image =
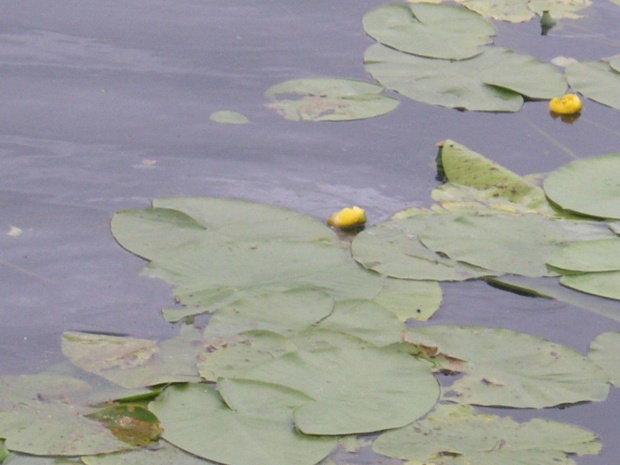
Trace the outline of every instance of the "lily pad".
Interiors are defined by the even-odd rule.
[[[214,122],[226,124],[245,124],[250,123],[250,120],[244,115],[240,113],[232,111],[218,111],[211,114],[209,119]]]
[[[484,53],[467,60],[456,61],[438,60],[405,54],[378,44],[370,47],[365,52],[364,59],[366,70],[377,80],[387,87],[415,100],[444,107],[477,111],[506,112],[518,112],[523,104],[523,96],[533,99],[547,99],[565,93],[567,86],[565,79],[557,69],[530,56],[520,55],[510,50],[497,47],[487,49]]]
[[[267,105],[268,108],[274,110],[286,119],[296,121],[344,121],[365,119],[383,115],[395,109],[401,103],[396,99],[382,94],[384,88],[375,84],[355,80],[328,78],[316,78],[314,79],[300,79],[283,82],[272,87],[266,91],[265,97],[274,102]]]
[[[438,465],[463,465],[473,463],[487,465],[502,463],[542,464],[541,465],[574,464],[568,455],[597,455],[602,447],[595,434],[579,427],[554,421],[535,419],[520,424],[509,417],[501,417],[489,414],[477,414],[471,406],[440,405],[428,417],[404,428],[382,434],[374,443],[373,450],[389,457],[410,460],[414,463],[432,463]]]
[[[185,386],[171,386],[154,402],[149,405],[149,409],[159,418],[164,429],[163,437],[171,443],[195,455],[217,462],[232,465],[312,465],[320,461],[332,451],[337,443],[335,439],[306,436],[296,431],[290,419],[282,419],[280,409],[275,416],[263,415],[256,416],[241,410],[233,410],[228,407],[214,387],[203,384],[190,384]],[[271,391],[271,400],[277,402],[279,392],[277,388]],[[282,401],[285,405],[291,399],[287,395]]]
[[[491,271],[461,263],[439,255],[425,247],[418,239],[416,233],[409,225],[409,220],[391,220],[371,227],[357,235],[352,244],[353,257],[366,268],[390,277],[415,280],[461,281],[495,274]]]
[[[613,271],[611,272],[588,273],[573,275],[565,275],[560,278],[560,283],[565,286],[579,291],[611,299],[620,300],[620,271]]]
[[[619,54],[617,55],[616,55],[609,60],[609,63],[612,69],[620,73],[620,54]]]
[[[213,462],[210,462],[205,459],[197,457],[162,441],[156,447],[144,448],[132,451],[96,456],[86,456],[81,458],[83,464],[88,465],[125,465],[129,464],[136,465],[170,465],[174,464],[191,465],[217,465]]]
[[[479,191],[484,191],[485,197],[496,200],[502,198],[510,202],[525,206],[532,209],[540,209],[548,206],[544,191],[539,187],[513,172],[485,157],[452,140],[447,140],[442,143],[438,157],[438,164],[445,174],[447,180],[458,185],[472,187]]]
[[[620,239],[603,239],[605,240],[581,242],[574,243],[561,250],[549,259],[547,263],[557,269],[561,269],[564,272],[600,272],[620,270]]]
[[[620,109],[620,73],[611,67],[609,63],[600,61],[594,62],[590,61],[571,64],[566,68],[565,73],[567,79],[572,89],[597,102],[611,107],[616,109]]]
[[[577,160],[566,165],[550,174],[544,181],[544,189],[547,196],[554,202],[567,211],[579,214],[602,218],[620,219],[620,153],[600,156]]]
[[[329,349],[313,351],[299,351],[291,352],[243,372],[239,378],[276,384],[304,393],[314,400],[297,408],[294,414],[295,425],[302,433],[317,435],[341,435],[376,431],[403,426],[426,414],[436,402],[439,394],[439,387],[427,364],[392,348],[369,348],[361,349]]]
[[[437,365],[437,369],[465,373],[463,377],[455,381],[445,393],[444,398],[456,403],[490,406],[500,406],[522,408],[541,408],[587,401],[601,401],[606,398],[609,388],[606,374],[594,363],[571,348],[520,332],[497,328],[445,326],[409,329],[405,334],[405,341],[421,348],[432,348],[432,359]]]
[[[620,386],[620,332],[606,332],[596,337],[590,347],[589,357],[606,372],[610,379],[611,383],[617,386]]]
[[[183,334],[178,337],[159,343],[153,340],[75,332],[64,332],[62,342],[62,350],[66,357],[77,366],[86,371],[92,372],[126,388],[143,387],[166,383],[200,381],[200,377],[196,368],[196,357],[202,351],[201,334],[192,328],[185,328]]]
[[[408,5],[391,4],[380,7],[366,14],[363,20],[365,31],[380,43],[407,53],[433,58],[460,60],[477,55],[482,51],[480,47],[491,42],[496,32],[494,26],[479,15],[461,6],[455,5],[424,4]]]

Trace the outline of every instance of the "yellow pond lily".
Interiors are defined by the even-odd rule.
[[[583,105],[580,99],[577,95],[573,94],[567,94],[560,98],[555,98],[551,99],[549,106],[551,112],[561,115],[569,115],[578,113],[582,110]]]
[[[353,206],[352,208],[345,208],[339,212],[335,213],[330,217],[328,219],[328,224],[342,229],[346,229],[351,228],[365,224],[367,219],[365,210],[357,206]]]

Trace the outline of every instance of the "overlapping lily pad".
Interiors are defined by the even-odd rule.
[[[572,275],[561,276],[560,283],[565,286],[583,292],[611,299],[620,300],[620,271],[610,271],[612,272],[587,273]]]
[[[86,456],[81,458],[83,464],[88,465],[171,465],[175,464],[184,465],[217,465],[213,462],[210,462],[205,459],[194,456],[163,441],[155,447],[138,449],[133,451],[96,456]]]
[[[196,366],[196,359],[199,353],[203,351],[200,332],[189,327],[180,336],[160,343],[153,340],[74,332],[63,333],[62,350],[66,357],[83,370],[92,372],[126,388],[143,387],[166,383],[200,381]]]
[[[541,465],[574,464],[568,455],[594,455],[599,453],[602,447],[595,434],[579,427],[554,421],[535,419],[525,423],[519,423],[510,418],[487,414],[478,414],[471,406],[440,405],[426,418],[402,429],[384,433],[374,443],[373,450],[387,456],[411,461],[410,463],[432,463],[438,465],[459,465],[473,463],[487,465],[502,463],[540,464]]]
[[[266,91],[265,97],[274,102],[267,105],[268,108],[274,110],[288,120],[299,121],[346,121],[370,118],[383,115],[393,110],[399,105],[399,101],[382,93],[384,88],[375,84],[354,80],[330,78],[315,78],[313,79],[300,79],[283,82],[272,87]]]
[[[544,189],[547,196],[554,202],[567,211],[579,214],[602,218],[620,219],[620,154],[605,155],[577,160],[562,167],[550,174],[544,181]]]
[[[571,88],[592,100],[616,109],[620,109],[620,72],[613,68],[610,63],[599,61],[595,62],[591,61],[571,64],[565,69],[565,74]]]
[[[389,4],[375,9],[364,16],[363,22],[366,32],[380,43],[404,52],[432,58],[451,59],[459,60],[472,57],[481,53],[481,46],[490,43],[496,32],[494,26],[476,13],[457,5],[437,5],[424,3],[416,5]]]
[[[463,377],[455,381],[445,393],[444,398],[457,403],[491,406],[500,406],[524,408],[541,408],[586,401],[601,401],[606,398],[609,388],[607,375],[594,363],[571,348],[516,331],[480,327],[434,326],[407,330],[405,340],[430,354],[438,369],[464,373]]]
[[[558,252],[554,256],[550,257],[547,263],[555,268],[560,269],[564,272],[584,273],[585,272],[603,272],[620,270],[620,239],[615,239],[581,242],[571,244]]]
[[[620,386],[620,332],[606,332],[596,337],[590,347],[589,357],[607,373],[611,382],[616,386]]]
[[[458,61],[438,60],[405,54],[378,44],[370,47],[365,52],[364,59],[366,70],[376,79],[388,88],[415,100],[444,107],[477,111],[504,112],[518,112],[524,103],[524,96],[533,99],[547,99],[565,93],[567,86],[565,79],[557,69],[530,56],[520,55],[510,50],[497,47],[486,49],[485,52],[470,59]]]
[[[283,392],[275,385],[269,394],[273,408],[263,410],[259,416],[242,410],[233,410],[227,405],[213,386],[202,384],[190,384],[185,386],[171,386],[154,402],[148,407],[159,418],[164,429],[163,437],[171,443],[190,453],[216,462],[234,465],[312,465],[320,461],[332,451],[336,445],[336,439],[308,436],[296,431],[291,420],[282,414],[283,407],[292,416],[291,391]]]
[[[282,209],[245,202],[206,199],[166,199],[154,201],[155,208],[123,212],[114,216],[111,229],[119,243],[132,252],[151,261],[149,274],[166,280],[176,286],[175,297],[182,303],[194,309],[181,310],[183,315],[210,312],[242,300],[290,290],[318,290],[328,293],[334,300],[359,299],[375,300],[399,316],[416,317],[416,309],[425,308],[421,319],[427,319],[440,303],[440,290],[436,283],[425,284],[426,290],[417,297],[422,287],[419,283],[391,283],[383,277],[367,272],[353,261],[346,246],[340,243],[333,231],[314,219]]]

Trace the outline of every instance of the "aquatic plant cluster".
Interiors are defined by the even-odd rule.
[[[68,331],[62,336],[62,351],[71,363],[38,374],[0,377],[0,462],[4,465],[68,463],[92,465],[145,464],[313,465],[344,462],[343,454],[363,450],[414,464],[518,463],[573,464],[573,456],[598,454],[602,446],[595,433],[573,425],[538,418],[525,422],[480,412],[476,406],[539,409],[606,400],[610,388],[620,382],[620,332],[605,332],[592,341],[588,357],[565,345],[513,330],[477,326],[423,325],[442,306],[441,282],[482,280],[507,290],[564,301],[620,322],[620,222],[619,193],[620,153],[577,160],[545,176],[540,184],[518,175],[453,140],[441,142],[435,163],[443,184],[432,192],[433,204],[397,212],[389,221],[369,226],[350,240],[314,218],[281,208],[237,200],[209,198],[170,198],[153,200],[152,207],[115,213],[110,228],[121,247],[147,261],[145,275],[171,283],[176,304],[162,311],[167,322],[179,322],[179,335],[166,341]],[[462,5],[426,4],[386,5],[368,13],[363,20],[367,33],[378,41],[364,53],[367,71],[385,86],[411,98],[451,108],[485,111],[518,111],[527,99],[551,99],[563,95],[569,86],[591,99],[619,109],[617,101],[599,98],[601,81],[613,92],[620,84],[619,57],[595,63],[574,63],[561,72],[530,57],[490,45],[496,29],[484,16],[523,21],[542,14],[558,19],[576,14],[589,1],[497,2],[480,10],[482,2],[459,1]],[[336,79],[288,81],[268,90],[269,106],[289,119],[321,121],[348,120],[381,115],[397,107],[398,100],[384,95],[381,85]],[[358,206],[331,216],[328,223],[337,228],[365,224],[365,212]],[[213,122],[243,124],[250,121],[239,113],[222,111],[212,116]],[[285,99],[292,94],[303,95],[298,101]],[[463,94],[448,91],[457,83]],[[442,374],[459,374],[446,381]]]

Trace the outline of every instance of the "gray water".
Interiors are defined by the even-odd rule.
[[[546,102],[529,102],[519,114],[462,113],[401,98],[399,109],[383,117],[346,123],[303,123],[286,121],[264,107],[263,91],[275,84],[292,78],[339,77],[372,81],[363,69],[362,52],[374,42],[364,34],[360,19],[366,12],[386,2],[375,0],[264,0],[195,0],[122,2],[107,0],[68,0],[53,2],[34,0],[3,0],[0,4],[0,200],[0,374],[37,372],[63,359],[59,344],[62,331],[75,330],[122,333],[140,337],[166,338],[176,333],[176,327],[165,323],[158,312],[172,303],[167,284],[139,276],[145,263],[120,248],[109,233],[109,220],[115,211],[148,206],[153,198],[176,196],[208,196],[241,198],[290,208],[323,219],[342,207],[354,204],[365,206],[371,223],[382,221],[404,207],[428,205],[434,187],[436,143],[449,137],[522,174],[550,171],[572,160],[562,145],[581,157],[620,151],[620,121],[618,111],[587,101],[582,117],[571,125],[550,118]],[[493,289],[482,283],[444,284],[444,303],[432,323],[482,324],[520,330],[566,344],[586,354],[590,341],[603,331],[620,331],[620,324],[559,302],[528,298]],[[579,22],[564,21],[544,38],[536,21],[519,25],[499,23],[496,44],[548,60],[559,55],[592,60],[620,53],[620,8],[605,0],[596,0]],[[605,447],[601,456],[578,459],[582,464],[609,464],[620,458],[617,436],[620,412],[620,394],[613,388],[608,401],[557,410],[507,412],[520,419],[542,416],[583,425],[599,434]],[[230,109],[247,115],[254,124],[224,125],[208,121],[211,112]],[[12,225],[23,230],[20,236],[7,235]]]

